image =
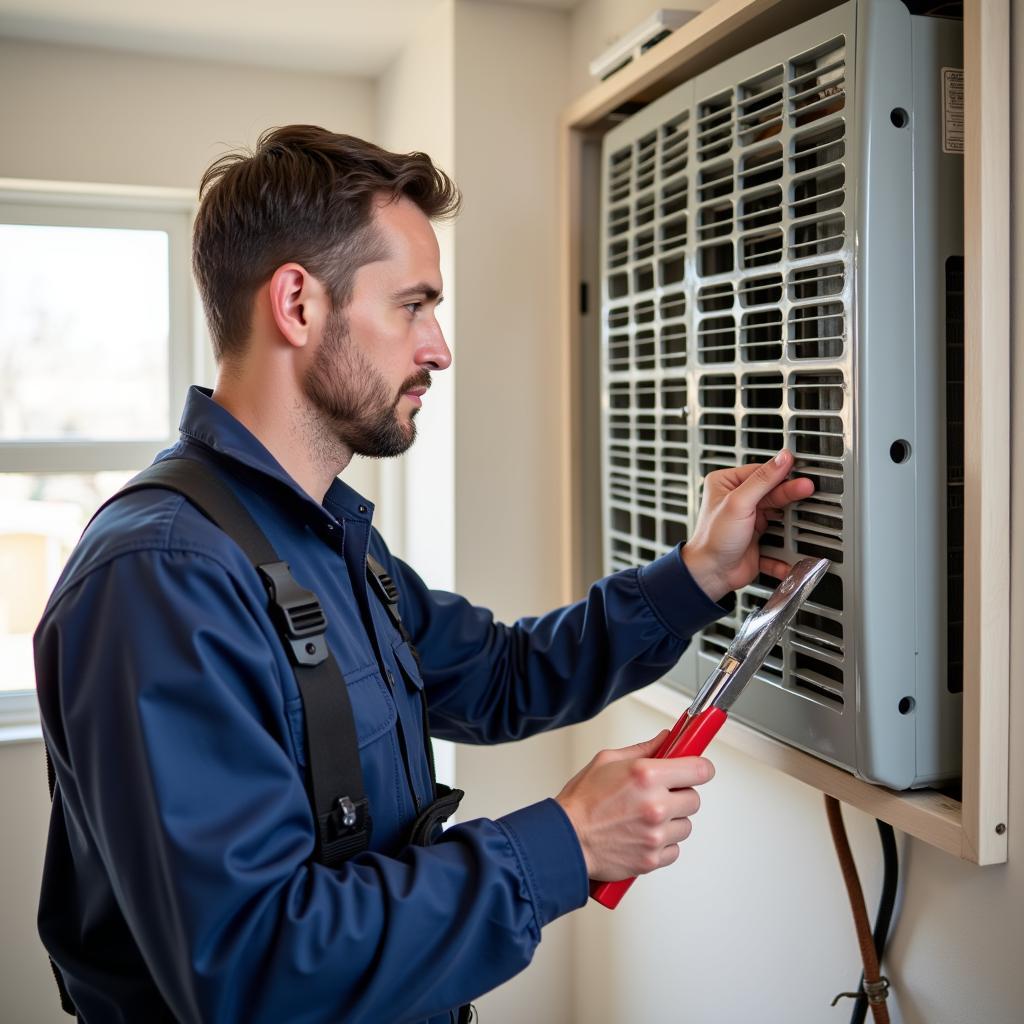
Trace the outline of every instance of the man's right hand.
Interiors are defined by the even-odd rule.
[[[570,819],[580,841],[589,877],[593,880],[617,880],[644,874],[672,863],[679,857],[679,844],[692,832],[690,818],[700,807],[700,799],[694,788],[714,777],[714,766],[704,757],[656,759],[652,757],[668,734],[666,730],[651,740],[620,749],[603,750],[566,785],[556,799]]]

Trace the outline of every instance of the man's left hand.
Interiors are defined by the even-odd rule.
[[[718,601],[726,594],[750,583],[760,572],[783,579],[791,568],[785,561],[765,556],[760,551],[759,542],[771,519],[778,519],[787,505],[810,496],[814,491],[813,482],[806,478],[786,479],[793,466],[794,456],[786,449],[769,462],[713,471],[705,479],[704,494],[694,534],[682,549],[682,558],[694,579],[712,600]]]

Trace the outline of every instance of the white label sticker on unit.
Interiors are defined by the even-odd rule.
[[[964,73],[962,69],[948,68],[941,68],[943,88],[943,153],[964,154]]]

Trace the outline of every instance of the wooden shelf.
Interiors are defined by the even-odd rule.
[[[973,860],[964,846],[961,802],[929,789],[902,793],[865,783],[843,770],[731,719],[722,729],[717,740],[767,765],[887,822],[897,828],[958,857]],[[635,699],[675,720],[686,705],[686,697],[661,682],[632,695]]]
[[[1007,857],[1007,829],[1010,590],[1008,540],[1010,533],[1010,142],[1010,0],[967,0],[964,6],[965,142],[965,589],[962,802],[933,791],[898,793],[865,783],[846,772],[732,721],[722,732],[724,741],[767,764],[861,809],[946,852],[977,864],[1002,863]],[[583,510],[590,501],[585,461],[581,458],[584,411],[581,348],[585,341],[584,318],[579,309],[580,282],[596,279],[596,246],[587,235],[595,207],[598,141],[620,110],[627,112],[760,41],[838,5],[832,0],[720,0],[635,61],[583,96],[564,113],[562,124],[562,335],[561,384],[566,400],[562,456],[562,582],[566,600],[577,597],[588,580]],[[675,717],[680,711],[680,694],[656,684],[640,698]]]

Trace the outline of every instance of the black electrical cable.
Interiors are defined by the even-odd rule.
[[[877,824],[882,847],[884,867],[883,872],[883,882],[876,919],[872,935],[878,961],[881,965],[887,941],[896,899],[899,876],[897,847],[893,828],[888,824],[879,820]],[[864,1024],[869,1004],[863,989],[864,976],[862,972],[857,995],[851,1016],[851,1024]]]

